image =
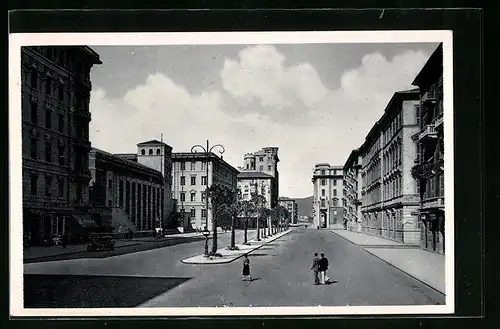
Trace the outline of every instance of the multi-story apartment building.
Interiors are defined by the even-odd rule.
[[[241,172],[255,172],[255,171],[264,173],[274,177],[272,188],[271,187],[272,192],[271,207],[275,207],[278,203],[279,187],[279,175],[278,166],[279,160],[278,153],[279,147],[265,147],[260,150],[253,153],[249,153],[245,154],[244,159],[244,166],[237,169]]]
[[[237,185],[241,200],[250,200],[253,195],[260,195],[264,197],[266,201],[265,206],[270,209],[273,201],[276,198],[273,193],[273,190],[275,178],[269,174],[257,171],[243,171],[238,174],[237,179]],[[257,223],[256,222],[256,215],[255,217],[248,219],[248,228],[255,228]],[[240,219],[239,227],[242,227],[242,223]]]
[[[418,86],[420,90],[420,112],[417,116],[419,130],[414,136],[414,140],[417,144],[417,155],[415,159],[415,166],[412,172],[417,184],[421,205],[420,211],[421,217],[421,245],[424,249],[441,253],[445,253],[445,244],[444,183],[444,145],[443,122],[443,53],[442,44],[440,44],[414,80],[413,85]]]
[[[347,222],[347,229],[352,231],[361,232],[362,230],[362,221],[361,206],[362,192],[361,194],[362,179],[361,174],[362,170],[362,156],[358,148],[352,151],[343,167],[344,179],[344,185],[343,198],[345,205],[344,218],[344,222]]]
[[[298,205],[296,201],[292,199],[284,197],[280,197],[278,200],[279,205],[280,205],[287,209],[290,214],[290,223],[293,224],[297,224],[298,222]]]
[[[389,102],[381,119],[373,126],[360,150],[363,155],[362,164],[362,195],[363,231],[375,235],[409,244],[418,244],[419,239],[418,216],[418,197],[416,184],[411,177],[411,170],[416,152],[416,147],[411,138],[418,129],[417,122],[418,100],[418,90],[413,90],[396,92]]]
[[[207,157],[207,153],[172,153],[172,196],[176,201],[176,211],[181,214],[181,218],[189,221],[191,227],[203,229],[205,226],[212,231],[212,212],[211,207],[207,210],[206,205],[205,192],[208,186],[215,184],[219,184],[224,185],[234,190],[237,190],[237,178],[239,171],[212,152]],[[207,161],[208,163],[208,176],[207,173]]]
[[[49,242],[55,234],[79,234],[90,226],[96,226],[88,216],[88,183],[91,178],[88,163],[91,146],[89,139],[89,123],[91,119],[89,108],[91,86],[90,77],[90,70],[94,64],[101,64],[98,54],[86,46],[31,46],[21,48],[22,132],[23,205],[23,227],[25,236],[33,244],[41,244]]]
[[[114,155],[98,149],[93,148],[90,153],[89,165],[92,176],[90,188],[91,212],[96,222],[105,227],[112,227],[115,232],[123,233],[128,229],[134,231],[151,231],[156,228],[164,226],[165,210],[165,181],[161,172],[139,163],[132,156],[128,159],[120,155]],[[166,192],[170,195],[170,191]]]
[[[344,208],[341,202],[343,195],[343,166],[331,166],[326,163],[315,164],[312,181],[313,183],[313,225],[319,228],[332,228],[334,229],[343,228]]]

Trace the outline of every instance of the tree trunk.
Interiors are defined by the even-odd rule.
[[[235,245],[235,216],[232,216],[231,223],[231,237],[230,248],[234,249]]]
[[[248,219],[249,221],[248,217],[245,218],[244,229],[244,244],[247,244],[248,242],[247,238],[248,226]]]
[[[212,214],[213,236],[212,243],[212,253],[214,254],[216,253],[218,248],[217,243],[217,226],[216,213],[215,209],[213,209]],[[207,214],[208,216],[208,212],[207,210]]]
[[[256,220],[257,236],[257,241],[260,241],[260,232],[259,221],[259,217],[257,216]]]

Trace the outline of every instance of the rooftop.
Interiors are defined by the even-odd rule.
[[[237,177],[240,178],[244,179],[245,178],[274,178],[274,177],[268,174],[262,172],[254,171],[242,171],[244,172],[240,172]]]
[[[159,141],[155,139],[152,140],[138,143],[137,146],[154,145],[164,145],[171,148],[169,145],[163,142]]]
[[[125,165],[146,171],[150,172],[151,174],[158,175],[163,178],[163,176],[161,172],[147,166],[139,163],[110,153],[100,149],[94,148],[92,148],[91,151],[92,152],[106,156],[110,158],[114,158],[112,159],[121,164]]]

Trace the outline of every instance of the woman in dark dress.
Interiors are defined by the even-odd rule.
[[[247,278],[250,282],[251,281],[250,270],[250,263],[247,255],[244,255],[243,270],[242,274],[243,274],[244,277],[243,281],[247,281]]]

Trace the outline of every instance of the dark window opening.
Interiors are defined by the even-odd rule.
[[[57,149],[59,149],[59,162],[58,160],[59,165],[64,165],[65,163],[65,147],[63,146],[61,146]]]
[[[37,195],[37,185],[38,175],[36,174],[31,174],[31,180],[30,185],[31,195]]]
[[[33,159],[37,159],[38,155],[38,140],[35,138],[31,138],[30,155],[31,158]]]
[[[151,149],[149,149],[149,155],[153,155],[153,150]]]
[[[38,74],[37,70],[34,70],[34,68],[31,72],[31,77],[30,86],[35,89],[39,88],[38,87]]]
[[[145,149],[142,149],[141,151],[141,155],[145,155],[146,153]]]
[[[49,197],[51,196],[52,188],[52,176],[46,176],[45,179],[45,195]]]
[[[45,158],[46,162],[52,162],[52,146],[50,142],[46,142],[45,145]]]
[[[48,109],[47,108],[45,115],[45,125],[47,129],[51,129],[52,117],[52,111]]]
[[[156,151],[156,154],[159,155],[160,155],[160,151],[159,147]]]
[[[33,124],[37,124],[38,120],[38,106],[36,102],[31,102],[31,121]]]

